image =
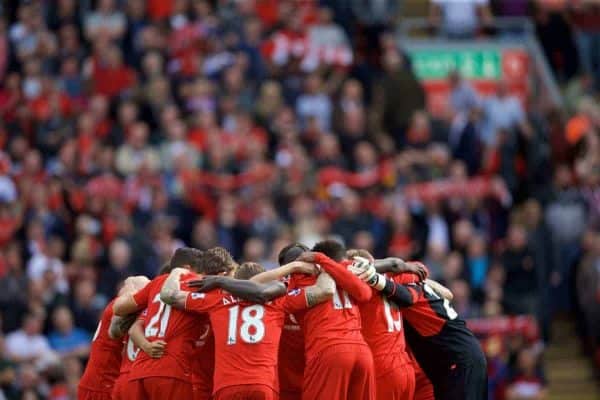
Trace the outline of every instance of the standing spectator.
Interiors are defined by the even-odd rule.
[[[42,243],[38,252],[35,253],[28,263],[27,270],[29,278],[35,281],[44,279],[48,274],[52,276],[55,283],[55,287],[58,292],[63,293],[68,292],[68,284],[66,280],[63,263],[61,259],[64,253],[64,244],[61,239],[52,236],[47,243]]]
[[[480,27],[490,23],[492,16],[489,8],[489,4],[488,0],[462,0],[458,1],[452,0],[432,0],[430,10],[430,20],[433,25],[440,28],[442,34],[452,38],[472,38]]]
[[[411,69],[406,65],[404,57],[396,50],[389,50],[383,56],[383,61],[385,74],[380,84],[382,90],[383,126],[386,132],[392,136],[397,146],[400,147],[405,143],[405,135],[410,121],[414,113],[425,108],[425,94],[423,89]]]
[[[539,292],[537,270],[539,266],[535,264],[535,260],[528,246],[526,231],[522,225],[512,224],[509,228],[507,240],[507,248],[503,253],[501,259],[506,272],[506,278],[504,288],[504,301],[507,312],[513,314],[531,314],[536,315],[539,305]]]
[[[593,76],[597,89],[600,88],[600,56],[597,49],[600,48],[600,5],[593,1],[583,0],[577,0],[570,3],[571,12],[575,33],[575,39],[578,49],[581,67],[583,73]]]
[[[11,331],[16,329],[20,324],[22,316],[27,310],[27,301],[28,277],[25,272],[22,259],[21,250],[17,243],[10,243],[5,250],[3,256],[3,262],[5,263],[6,271],[5,275],[0,278],[0,308],[2,312],[2,326],[5,331]]]
[[[450,87],[450,96],[449,98],[452,114],[462,114],[468,116],[476,109],[480,107],[481,101],[478,94],[475,91],[470,83],[462,77],[458,71],[454,70],[448,75],[448,80]]]
[[[315,55],[320,55],[328,63],[334,63],[344,65],[349,65],[352,61],[352,51],[349,45],[349,42],[343,29],[333,21],[333,14],[330,8],[322,7],[318,10],[318,19],[316,23],[308,29],[308,40],[311,47],[310,51],[315,53]]]
[[[482,141],[488,146],[493,146],[498,143],[500,131],[507,131],[513,138],[518,129],[522,132],[529,132],[531,128],[529,127],[523,107],[519,99],[515,96],[509,93],[507,82],[499,81],[495,95],[489,97],[484,101],[485,122],[482,131]]]

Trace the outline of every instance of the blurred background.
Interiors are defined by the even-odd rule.
[[[435,278],[453,290],[455,308],[481,340],[489,362],[490,400],[598,399],[597,381],[600,353],[600,2],[593,0],[14,0],[0,2],[0,399],[73,399],[100,312],[126,275],[153,275],[178,246],[226,246],[239,261],[255,261],[274,268],[278,251],[292,240],[310,245],[325,237],[339,237],[350,247],[366,248],[378,257],[392,256],[424,260]]]

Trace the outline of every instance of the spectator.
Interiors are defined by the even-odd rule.
[[[547,390],[547,383],[537,364],[538,364],[537,357],[532,349],[524,349],[519,352],[517,362],[518,373],[511,379],[506,391],[506,396],[507,400],[527,400],[532,399],[541,400],[546,399],[548,395]]]
[[[571,17],[572,18],[575,32],[575,40],[577,45],[580,61],[581,68],[584,73],[593,76],[597,89],[600,84],[600,59],[596,50],[600,44],[600,7],[593,2],[585,1],[575,2],[570,5]]]
[[[318,74],[314,73],[307,77],[305,83],[305,91],[298,98],[296,105],[296,111],[300,119],[301,125],[306,128],[311,118],[315,119],[319,128],[326,131],[329,130],[331,124],[332,106],[330,98],[323,92],[323,84],[321,78]]]
[[[405,143],[405,137],[409,122],[415,112],[425,108],[425,94],[423,89],[410,69],[406,65],[404,57],[395,50],[391,50],[384,54],[383,59],[385,74],[383,80],[379,83],[382,89],[383,101],[383,125],[385,129],[394,139],[398,147]]]
[[[531,251],[528,246],[526,232],[523,226],[515,224],[509,227],[507,242],[507,248],[502,255],[502,263],[506,271],[506,278],[504,288],[504,301],[507,312],[514,314],[536,314],[539,304],[539,292],[537,276],[537,270],[539,267],[532,256]]]
[[[70,308],[73,313],[74,322],[76,326],[80,327],[90,335],[94,332],[98,324],[99,317],[106,302],[101,301],[96,294],[96,285],[92,280],[88,279],[79,281],[75,286],[73,298],[70,304]]]
[[[333,232],[341,236],[345,243],[351,244],[355,233],[361,231],[369,231],[371,226],[370,216],[368,214],[361,210],[360,199],[354,191],[347,190],[341,198],[340,201],[340,213],[332,227]]]
[[[480,98],[473,88],[470,83],[463,79],[458,71],[454,70],[448,75],[448,80],[450,87],[450,100],[451,112],[455,114],[469,115],[475,110],[480,107]]]
[[[452,38],[472,38],[480,27],[490,23],[492,17],[487,0],[464,0],[460,1],[446,0],[435,0],[431,2],[430,17],[431,22],[434,26],[439,27],[442,34]]]
[[[6,336],[6,350],[11,360],[18,363],[43,361],[46,358],[52,357],[52,352],[47,338],[42,333],[43,318],[33,314],[28,314],[24,316],[21,329],[15,331],[10,333]]]
[[[28,282],[28,278],[25,272],[22,259],[21,250],[16,243],[10,243],[7,247],[3,255],[3,261],[6,266],[6,274],[0,280],[0,305],[2,312],[2,326],[5,331],[11,331],[16,330],[23,315],[27,310],[28,300],[27,296]]]
[[[85,24],[85,35],[92,41],[101,38],[107,38],[110,40],[118,40],[124,35],[126,28],[126,19],[123,13],[116,8],[114,0],[99,0],[96,11],[91,13],[86,17]]]
[[[498,143],[500,131],[505,131],[514,136],[515,132],[519,130],[522,132],[529,132],[531,128],[529,127],[523,107],[518,98],[509,94],[507,83],[504,81],[500,81],[497,87],[496,94],[490,97],[484,102],[485,122],[482,131],[482,141],[488,146],[493,146]]]
[[[349,64],[352,60],[352,53],[349,47],[349,42],[343,29],[333,21],[333,13],[328,7],[321,7],[318,11],[318,19],[316,23],[308,29],[308,40],[311,47],[311,51],[317,54],[325,54],[325,59],[339,59],[341,64]]]
[[[84,358],[88,355],[89,349],[90,335],[80,328],[74,325],[73,316],[70,310],[65,306],[60,306],[53,311],[52,318],[52,329],[48,337],[51,348],[58,353],[61,357],[67,357],[74,356]]]
[[[132,126],[127,142],[120,147],[116,154],[116,167],[118,172],[124,175],[128,175],[139,171],[142,166],[152,171],[156,171],[160,166],[160,158],[156,150],[148,145],[148,139],[149,131],[148,126],[144,123],[139,122]]]

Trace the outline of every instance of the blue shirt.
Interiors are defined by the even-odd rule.
[[[75,349],[81,346],[87,345],[91,339],[89,334],[85,331],[78,328],[74,328],[71,332],[66,335],[55,331],[51,332],[48,339],[51,347],[59,353],[66,353]]]

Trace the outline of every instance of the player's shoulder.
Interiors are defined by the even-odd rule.
[[[114,304],[116,300],[116,298],[113,298],[105,307],[102,312],[102,316],[100,317],[103,319],[111,319],[114,314],[113,309]]]

